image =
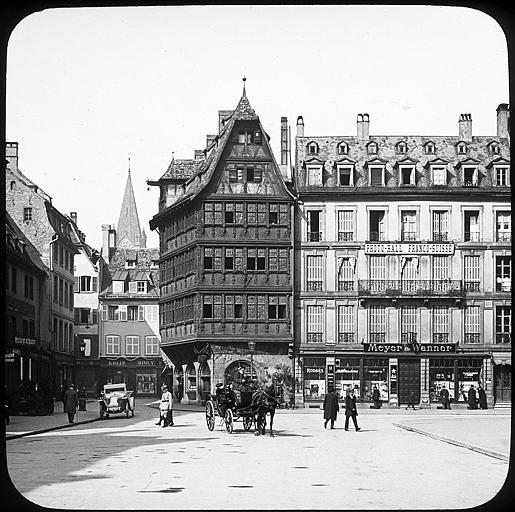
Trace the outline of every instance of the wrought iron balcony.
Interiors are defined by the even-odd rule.
[[[435,242],[444,242],[448,241],[449,237],[448,233],[444,232],[433,232],[432,240]]]
[[[338,333],[338,343],[353,343],[354,341],[354,333]]]
[[[312,242],[317,242],[322,240],[322,232],[311,232],[311,231],[307,233],[307,241]]]
[[[464,291],[467,292],[479,292],[480,290],[480,282],[478,281],[464,281],[463,286]]]
[[[511,232],[497,232],[496,235],[496,240],[497,242],[506,243],[511,243]]]
[[[479,232],[475,232],[465,231],[464,234],[464,241],[467,242],[480,242],[480,234]]]
[[[496,333],[496,343],[499,344],[504,344],[511,343],[511,333]]]
[[[323,284],[322,281],[307,281],[306,286],[306,291],[322,291]]]
[[[354,281],[338,281],[338,291],[353,291],[354,289]]]
[[[401,235],[401,241],[416,241],[417,239],[417,233],[413,232],[402,232]]]
[[[310,343],[322,343],[323,333],[307,333],[307,342]]]
[[[479,344],[481,336],[480,333],[465,333],[464,338],[464,342],[466,343],[475,344]]]
[[[417,340],[417,333],[415,332],[404,332],[402,333],[401,334],[401,343],[415,343]]]
[[[370,241],[385,241],[386,239],[385,233],[376,231],[370,231],[370,237],[369,235]]]
[[[435,296],[440,295],[458,297],[463,296],[463,290],[461,281],[457,280],[358,280],[358,295],[363,296],[376,296],[380,295],[389,296],[399,296],[403,295],[412,296]]]
[[[353,241],[354,237],[354,233],[352,232],[340,232],[342,231],[338,232],[338,241],[342,242]]]
[[[384,343],[386,338],[386,333],[370,333],[369,338],[370,342],[373,343]]]
[[[448,343],[449,338],[449,334],[447,333],[433,333],[433,343]]]
[[[477,181],[470,181],[466,180],[468,181],[464,181],[462,186],[465,187],[478,187],[479,185]]]

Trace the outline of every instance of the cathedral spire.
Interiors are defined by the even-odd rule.
[[[135,197],[131,179],[130,160],[129,155],[129,165],[126,185],[117,228],[117,247],[134,248],[146,248],[146,237],[142,236],[137,210]]]

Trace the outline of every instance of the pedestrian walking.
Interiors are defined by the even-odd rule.
[[[356,398],[353,390],[348,390],[347,388],[345,399],[345,417],[346,415],[345,424],[345,430],[348,431],[349,418],[352,418],[356,433],[361,430],[358,426],[357,421],[357,416],[358,414],[356,406]]]
[[[84,386],[78,391],[79,407],[78,411],[86,411],[87,396],[86,389]]]
[[[338,396],[335,392],[334,388],[329,387],[328,392],[325,396],[323,405],[324,411],[324,428],[327,428],[327,424],[330,419],[330,428],[333,429],[334,427],[334,423],[337,418],[337,414],[339,410]]]
[[[478,386],[478,391],[479,405],[480,409],[484,410],[488,409],[486,392],[485,391],[481,385]]]
[[[76,410],[78,406],[78,397],[77,393],[74,388],[73,384],[70,384],[67,390],[64,394],[63,401],[63,408],[64,412],[68,414],[68,420],[70,424],[74,422],[74,417],[76,413]]]
[[[476,410],[477,408],[477,402],[476,391],[474,387],[474,385],[471,385],[468,391],[468,409]]]
[[[440,399],[444,410],[446,409],[450,410],[451,409],[450,405],[450,401],[449,392],[446,388],[445,383],[440,391]]]
[[[375,409],[377,409],[381,408],[380,393],[380,392],[376,385],[374,385],[372,393],[372,399],[374,406]]]
[[[173,426],[173,399],[172,395],[169,391],[167,385],[163,385],[161,389],[162,393],[161,399],[159,403],[160,418],[156,425],[160,425],[163,421],[162,427]]]
[[[410,390],[408,394],[408,404],[406,408],[407,411],[411,406],[412,410],[415,410],[415,399],[413,390]]]

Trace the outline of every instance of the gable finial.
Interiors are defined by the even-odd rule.
[[[246,80],[247,80],[245,76],[244,76],[242,80],[243,82],[243,96],[246,96],[246,92],[245,85]]]
[[[128,172],[129,176],[131,172],[130,165],[130,153],[128,153]]]

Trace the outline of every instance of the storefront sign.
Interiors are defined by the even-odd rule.
[[[8,363],[14,363],[15,358],[15,354],[13,353],[5,353],[5,362]]]
[[[36,340],[31,338],[14,337],[14,343],[20,345],[34,345],[36,344]]]
[[[138,360],[137,363],[137,365],[143,365],[145,366],[154,365],[154,361],[152,360]]]
[[[324,380],[325,378],[325,368],[321,367],[305,367],[304,370],[304,378],[310,380]]]
[[[399,343],[363,343],[364,352],[393,353],[456,353],[456,344],[452,343],[427,344],[415,343],[397,344]]]
[[[450,243],[365,243],[365,254],[384,254],[407,255],[450,255],[454,254],[454,244]]]
[[[392,364],[390,367],[390,393],[393,394],[397,394],[397,364]]]
[[[126,366],[126,361],[124,360],[108,360],[107,362],[108,366]]]

